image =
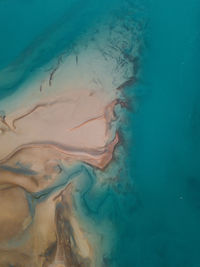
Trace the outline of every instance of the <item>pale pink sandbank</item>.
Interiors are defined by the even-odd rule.
[[[115,108],[121,101],[122,96],[120,89],[133,77],[133,63],[128,61],[121,52],[124,45],[124,40],[119,32],[125,33],[127,47],[131,42],[130,33],[118,25],[112,37],[115,41],[117,37],[119,49],[110,47],[110,32],[106,27],[95,37],[96,41],[90,41],[88,45],[81,44],[81,47],[76,46],[75,52],[61,55],[50,65],[54,67],[45,66],[33,77],[25,82],[15,94],[0,102],[0,108],[2,112],[0,118],[0,197],[3,204],[0,208],[1,219],[0,224],[2,231],[0,231],[0,263],[6,263],[8,258],[12,260],[13,265],[36,267],[86,266],[102,266],[100,253],[102,240],[95,241],[95,232],[90,240],[76,215],[73,195],[76,188],[76,180],[53,193],[45,200],[36,204],[34,218],[31,217],[28,203],[25,192],[32,194],[51,187],[60,177],[60,163],[68,169],[72,168],[80,161],[99,169],[105,168],[112,160],[114,150],[119,141],[117,126],[119,114],[115,115]],[[23,167],[27,165],[34,174],[28,175],[11,171],[19,165]],[[63,221],[69,223],[73,231],[73,236],[64,225]],[[103,49],[111,54],[105,58]],[[55,250],[50,246],[56,243]],[[13,208],[13,203],[16,203],[16,209]],[[119,66],[119,61],[124,63]],[[50,247],[52,252],[49,257]]]
[[[14,173],[5,169],[0,169],[0,187],[7,193],[3,197],[4,205],[0,208],[3,215],[1,225],[4,229],[4,233],[0,234],[0,256],[3,262],[10,258],[14,264],[23,263],[32,267],[43,266],[46,259],[38,255],[45,255],[45,250],[59,239],[54,257],[46,266],[70,266],[71,252],[76,253],[76,258],[86,260],[86,266],[101,266],[101,260],[98,265],[98,246],[89,239],[73,211],[73,184],[56,193],[52,194],[47,200],[37,205],[33,222],[29,212],[24,190],[30,193],[38,192],[52,185],[58,179],[60,170],[57,166],[61,161],[69,167],[81,161],[102,169],[111,161],[114,149],[118,141],[118,135],[113,124],[115,120],[114,109],[117,103],[116,96],[106,92],[102,86],[91,86],[87,79],[81,83],[78,79],[71,82],[62,75],[62,71],[66,71],[67,67],[63,65],[49,87],[49,75],[41,81],[43,85],[42,92],[40,88],[41,80],[35,81],[29,91],[21,95],[20,103],[14,101],[12,105],[7,105],[5,117],[1,117],[0,127],[1,131],[0,138],[0,164],[6,166],[15,167],[18,162],[24,166],[29,166],[37,175],[26,175]],[[67,229],[62,229],[62,220],[70,222],[73,232],[73,238],[76,245],[71,244],[71,250],[62,246],[64,234],[68,235]],[[65,210],[61,213],[62,219],[55,217],[60,204]],[[9,245],[9,241],[14,239],[20,244],[15,248]],[[14,200],[19,208],[11,209]],[[20,241],[23,236],[28,234],[24,242]],[[6,215],[6,209],[9,213],[12,210],[12,215]],[[45,179],[47,175],[51,179]],[[8,102],[12,103],[12,98]]]
[[[103,168],[111,161],[114,149],[118,141],[118,136],[116,132],[112,130],[111,124],[115,119],[114,112],[114,108],[117,103],[115,100],[110,102],[104,100],[104,95],[98,92],[92,92],[89,90],[72,90],[67,89],[66,93],[50,98],[46,102],[44,99],[36,105],[29,108],[20,110],[14,114],[12,113],[2,121],[2,133],[0,139],[0,156],[2,165],[15,166],[20,161],[24,166],[28,165],[39,174],[30,176],[13,173],[7,170],[0,170],[0,184],[2,189],[7,190],[7,195],[12,194],[12,187],[9,190],[9,186],[16,186],[23,188],[28,192],[37,192],[48,187],[57,180],[59,173],[59,169],[54,168],[58,165],[58,161],[62,161],[71,167],[77,161],[82,161],[99,168]],[[43,254],[44,249],[56,240],[55,232],[59,229],[54,222],[54,217],[56,213],[56,206],[63,202],[63,207],[68,207],[63,219],[69,221],[74,232],[73,237],[76,243],[76,256],[85,259],[89,259],[90,265],[85,266],[101,266],[101,263],[97,264],[98,253],[86,236],[82,228],[73,211],[72,197],[73,189],[72,185],[59,193],[54,194],[45,202],[37,205],[35,216],[33,225],[32,220],[26,206],[26,201],[23,192],[14,192],[15,197],[17,193],[22,199],[16,203],[22,207],[22,209],[14,211],[12,216],[3,218],[3,225],[7,225],[8,229],[4,232],[10,232],[9,229],[13,228],[13,233],[9,234],[0,235],[0,241],[4,241],[1,246],[9,252],[5,253],[0,253],[1,258],[12,258],[15,263],[20,262],[22,253],[31,257],[33,264],[30,266],[43,266],[45,260],[37,255]],[[46,266],[52,267],[65,266],[70,266],[65,259],[65,253],[70,253],[67,249],[63,252],[62,246],[58,244],[54,260]],[[17,249],[12,249],[5,245],[5,241],[21,234],[29,228],[29,237],[27,241],[22,243]],[[10,200],[8,200],[5,209],[10,210]],[[18,225],[12,224],[20,218]],[[50,175],[51,179],[45,179],[46,175]],[[2,213],[6,214],[3,207]],[[63,229],[59,231],[68,231]],[[30,264],[28,260],[26,264]]]
[[[115,102],[108,103],[103,104],[102,98],[95,95],[90,96],[90,91],[84,91],[76,92],[73,97],[68,101],[67,94],[51,100],[47,102],[40,103],[28,110],[19,117],[14,117],[11,121],[9,118],[5,118],[5,123],[9,122],[10,128],[6,125],[2,132],[0,139],[0,158],[2,162],[19,150],[28,147],[49,147],[60,152],[62,158],[66,156],[93,164],[95,166],[102,168],[106,165],[111,157],[114,147],[118,140],[117,133],[112,140],[112,136],[110,124],[114,118],[113,113]]]

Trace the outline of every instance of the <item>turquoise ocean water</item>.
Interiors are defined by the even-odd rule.
[[[113,242],[113,252],[105,255],[104,266],[129,267],[200,267],[200,230],[199,226],[200,218],[200,107],[199,103],[200,95],[200,22],[199,18],[200,4],[198,0],[173,0],[163,1],[159,0],[137,1],[128,1],[138,7],[137,19],[144,22],[146,26],[143,32],[143,46],[141,50],[140,67],[140,77],[137,83],[132,87],[125,89],[127,97],[132,97],[133,90],[136,96],[131,104],[135,112],[127,111],[127,125],[123,128],[125,147],[127,154],[124,164],[125,169],[115,187],[115,191],[107,188],[97,193],[94,188],[95,184],[88,173],[89,179],[82,195],[85,213],[99,223],[102,217],[106,217],[112,221],[117,231],[117,237]],[[120,13],[121,1],[94,1],[38,0],[0,0],[0,70],[12,65],[10,73],[17,73],[13,80],[9,74],[0,81],[0,98],[3,99],[17,90],[19,85],[41,67],[57,55],[64,49],[70,49],[72,42],[77,41],[80,36],[98,22],[104,20],[110,11],[116,10]],[[128,183],[123,183],[123,174],[128,177]],[[126,141],[126,133],[132,140]]]

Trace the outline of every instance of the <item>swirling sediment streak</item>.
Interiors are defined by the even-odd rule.
[[[88,163],[101,169],[105,168],[109,162],[112,158],[112,155],[115,147],[119,140],[118,135],[117,133],[114,139],[111,143],[104,147],[97,149],[90,149],[84,148],[86,149],[78,150],[77,148],[69,147],[65,147],[59,144],[53,144],[50,142],[46,141],[46,145],[44,142],[38,143],[34,143],[24,144],[18,147],[5,158],[3,158],[0,162],[0,164],[3,164],[11,158],[17,153],[23,150],[27,149],[38,148],[42,149],[45,148],[49,148],[61,153],[60,159],[61,158],[70,158],[83,161],[84,162]]]

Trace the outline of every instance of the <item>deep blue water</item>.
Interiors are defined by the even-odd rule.
[[[118,239],[113,254],[107,257],[107,266],[130,267],[200,267],[200,230],[199,226],[200,220],[200,107],[199,103],[200,95],[200,23],[199,18],[200,4],[198,0],[178,0],[172,1],[151,0],[138,2],[136,6],[140,6],[146,11],[141,14],[143,20],[146,20],[147,26],[144,31],[144,44],[141,52],[140,67],[140,80],[126,92],[129,96],[129,90],[134,90],[136,95],[138,109],[133,113],[129,112],[129,125],[125,130],[132,133],[131,143],[127,146],[128,156],[125,162],[126,173],[130,179],[131,188],[124,188],[122,195],[112,197],[111,204],[105,204],[104,216],[110,216],[118,230]],[[0,50],[0,68],[4,68],[14,61],[32,44],[32,50],[43,41],[39,38],[44,32],[51,42],[55,41],[50,49],[51,53],[38,53],[36,57],[30,51],[30,60],[22,56],[26,69],[10,86],[1,86],[0,94],[1,98],[17,90],[17,84],[30,75],[32,71],[49,60],[65,47],[70,47],[70,43],[77,39],[84,31],[92,26],[98,18],[102,21],[108,10],[120,6],[120,1],[91,1],[86,2],[80,1],[56,1],[22,0],[17,1],[5,0],[0,0],[0,31],[1,35]],[[63,39],[57,30],[52,38],[48,37],[54,24],[67,26],[68,38],[60,48],[55,45]]]

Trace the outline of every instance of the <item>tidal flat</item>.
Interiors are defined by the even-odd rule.
[[[0,75],[0,196],[2,204],[0,210],[1,215],[0,248],[0,266],[60,267],[69,266],[111,266],[107,263],[116,249],[117,232],[115,224],[111,217],[111,205],[115,197],[114,181],[120,174],[125,156],[121,127],[126,121],[127,99],[123,88],[132,86],[137,78],[136,66],[141,46],[139,23],[134,18],[134,6],[128,2],[121,4],[117,1],[112,5],[108,5],[105,13],[98,3],[88,3],[81,9],[82,1],[73,1],[66,9],[54,22],[53,18],[46,22],[45,30],[38,25],[37,36],[34,40],[25,42],[25,37],[22,33],[21,52],[8,63],[1,66]],[[8,3],[0,3],[1,7],[9,12]],[[25,3],[21,3],[20,6],[26,10]],[[34,23],[37,18],[31,17]],[[46,4],[40,4],[42,9]],[[14,27],[10,21],[10,27]]]

